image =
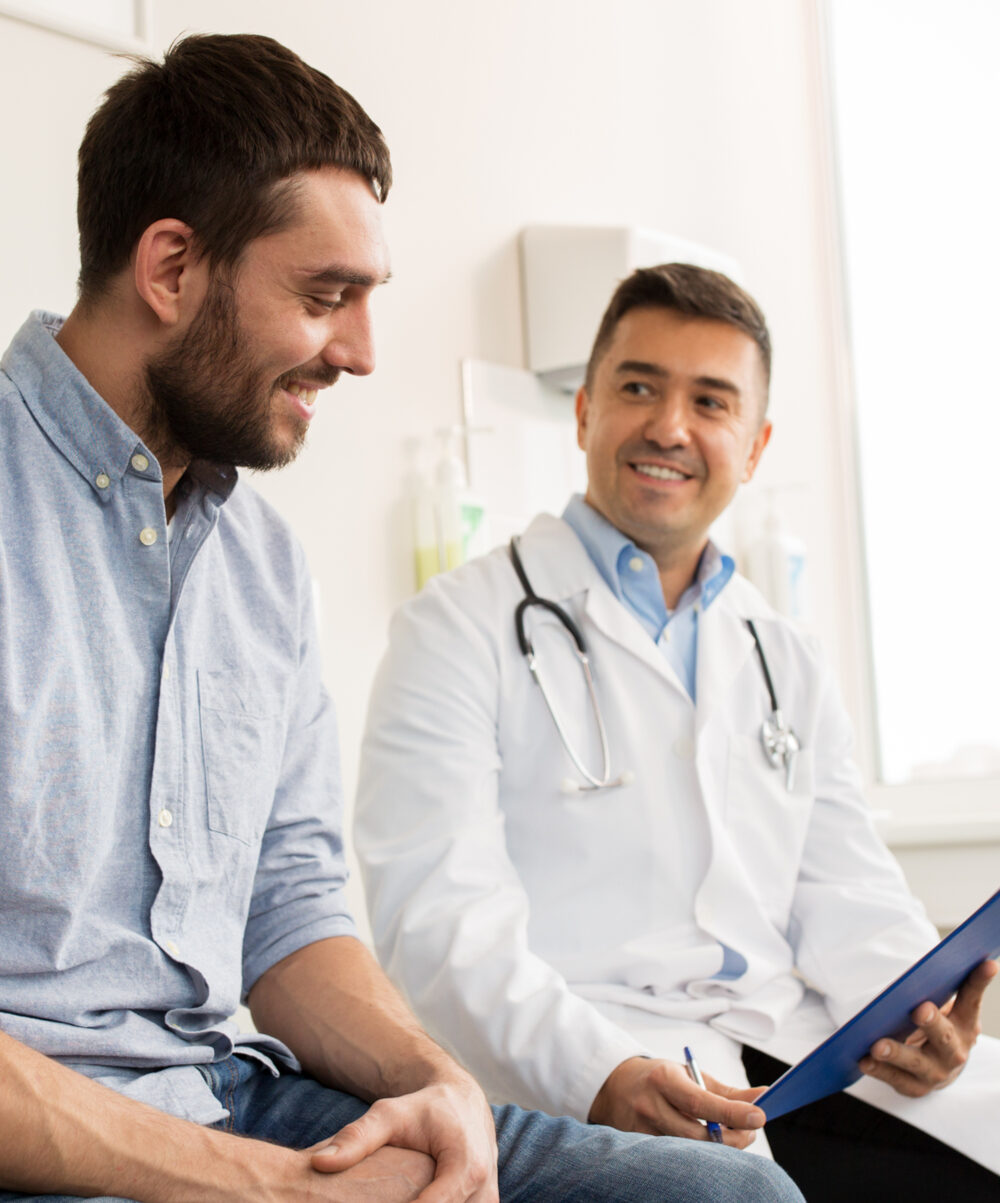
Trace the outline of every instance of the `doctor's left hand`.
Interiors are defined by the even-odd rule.
[[[311,1164],[315,1170],[331,1173],[342,1172],[387,1145],[424,1152],[434,1159],[437,1168],[433,1181],[419,1194],[416,1203],[498,1203],[496,1132],[492,1112],[481,1089],[470,1076],[456,1069],[455,1075],[409,1094],[377,1100],[362,1117],[346,1126],[321,1147],[314,1147]]]
[[[965,979],[954,998],[940,1008],[928,1001],[916,1008],[911,1017],[917,1028],[903,1043],[887,1038],[878,1040],[859,1064],[863,1073],[890,1085],[907,1097],[919,1097],[946,1086],[959,1075],[980,1032],[980,1010],[985,989],[1000,970],[996,961],[984,961]]]
[[[705,1074],[706,1091],[693,1084],[683,1065],[668,1060],[634,1057],[621,1063],[609,1076],[596,1096],[588,1117],[589,1122],[604,1124],[621,1130],[706,1140],[707,1133],[702,1120],[712,1120],[722,1125],[724,1143],[741,1149],[749,1145],[765,1122],[764,1112],[751,1104],[764,1088],[739,1088],[728,1086]]]

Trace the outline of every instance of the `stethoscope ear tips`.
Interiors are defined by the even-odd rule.
[[[560,783],[560,792],[565,795],[570,795],[580,792],[582,787],[575,781],[568,777],[564,777]]]
[[[631,770],[624,770],[620,776],[619,781],[622,786],[627,786],[632,784],[635,780],[635,773]]]

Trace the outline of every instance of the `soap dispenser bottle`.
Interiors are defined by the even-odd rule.
[[[436,471],[436,524],[439,566],[442,571],[454,568],[487,549],[486,512],[483,502],[469,490],[464,460],[458,449],[463,427],[454,426],[439,429],[437,433],[442,442],[441,454]]]

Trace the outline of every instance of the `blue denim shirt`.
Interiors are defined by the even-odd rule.
[[[134,1097],[203,1123],[224,1115],[195,1064],[226,1057],[238,1042],[252,1054],[294,1060],[276,1040],[239,1036],[229,1019],[243,994],[277,960],[316,939],[356,933],[345,903],[339,772],[332,705],[321,684],[309,575],[301,550],[279,518],[230,468],[195,462],[178,485],[178,503],[168,540],[160,470],[152,453],[92,389],[55,342],[61,319],[35,313],[21,329],[0,364],[0,1028],[16,1039]]]
[[[682,595],[673,613],[667,611],[656,564],[651,556],[640,549],[579,495],[573,495],[562,517],[574,530],[612,592],[636,617],[670,663],[692,700],[696,700],[696,678],[698,614],[712,603],[733,575],[735,562],[709,542],[701,556],[695,578]]]

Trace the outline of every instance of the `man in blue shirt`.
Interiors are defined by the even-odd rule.
[[[139,1200],[478,1200],[539,1199],[790,1200],[801,1197],[779,1172],[750,1165],[732,1151],[631,1136],[487,1104],[474,1080],[425,1036],[359,941],[346,906],[336,741],[331,706],[320,679],[307,568],[283,522],[239,479],[234,465],[265,469],[288,463],[302,444],[321,389],[374,368],[368,301],[389,271],[379,212],[392,178],[382,134],[350,96],[270,38],[199,36],[176,43],[161,65],[142,63],[113,87],[90,123],[80,151],[81,298],[69,318],[33,314],[3,357],[0,385],[0,1038],[0,1198],[101,1196]],[[262,1035],[240,1035],[229,1017],[244,995]]]

